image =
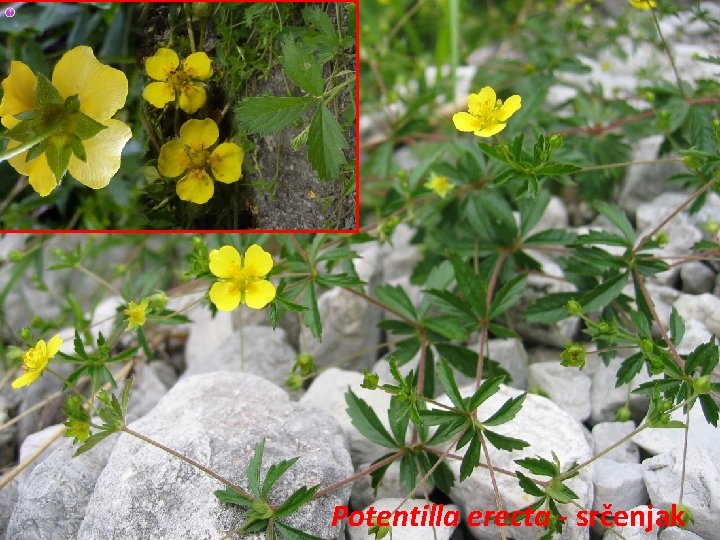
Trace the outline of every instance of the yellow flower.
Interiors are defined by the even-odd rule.
[[[244,153],[241,147],[233,143],[221,143],[210,152],[210,148],[218,141],[219,133],[217,125],[210,119],[200,120],[190,119],[180,129],[180,140],[170,141],[162,146],[158,161],[158,171],[164,176],[171,178],[182,176],[176,185],[176,191],[180,199],[198,204],[204,204],[212,197],[214,190],[213,178],[219,182],[232,183],[240,179]]]
[[[177,105],[188,114],[194,113],[205,104],[207,98],[205,88],[197,81],[206,81],[211,77],[213,72],[210,59],[205,52],[196,52],[187,57],[182,63],[181,68],[179,57],[173,50],[166,48],[160,48],[154,55],[146,60],[145,67],[148,76],[158,82],[153,82],[146,86],[143,92],[144,99],[157,108],[162,108],[168,103],[177,99]]]
[[[656,0],[629,0],[631,5],[636,9],[645,10],[650,10],[656,8]]]
[[[47,366],[49,361],[59,350],[63,340],[59,335],[54,335],[47,344],[44,340],[39,340],[36,345],[28,350],[22,357],[23,366],[25,373],[21,376],[12,382],[12,387],[16,389],[34,383],[40,377]]]
[[[146,321],[146,312],[150,301],[146,298],[139,303],[133,302],[134,301],[129,302],[124,312],[128,319],[128,324],[127,329],[130,330],[144,325]]]
[[[232,311],[241,303],[245,303],[249,307],[255,309],[262,309],[274,299],[276,293],[275,288],[271,282],[264,279],[273,267],[273,260],[271,255],[258,245],[253,244],[246,251],[243,258],[233,246],[224,246],[219,249],[212,250],[209,255],[209,270],[221,280],[213,284],[209,292],[210,299],[220,311]]]
[[[504,103],[496,97],[495,91],[487,85],[476,94],[470,94],[468,101],[468,107],[469,113],[462,112],[456,113],[453,117],[453,123],[458,131],[472,132],[479,137],[490,137],[502,131],[506,126],[506,121],[521,108],[521,97],[517,95],[510,96]]]
[[[455,187],[453,183],[450,182],[446,176],[438,176],[433,174],[429,181],[425,183],[425,187],[431,190],[435,193],[442,198],[445,198],[448,193]]]
[[[66,52],[60,59],[53,70],[51,90],[63,98],[79,101],[79,111],[61,109],[56,108],[52,111],[55,127],[52,135],[42,143],[57,149],[66,150],[68,161],[55,167],[64,172],[66,168],[74,178],[86,186],[95,189],[104,188],[120,168],[121,151],[131,136],[131,130],[125,123],[111,118],[125,103],[128,91],[128,82],[124,72],[98,62],[89,46],[78,46]],[[7,128],[15,128],[21,121],[16,115],[33,111],[39,108],[36,102],[36,88],[39,80],[26,64],[12,60],[8,76],[1,82],[4,93],[0,106],[0,122]],[[45,197],[56,187],[59,181],[48,162],[47,151],[42,152],[28,160],[28,150],[8,160],[18,173],[28,176],[29,183],[38,194]],[[98,122],[97,129],[92,129],[92,136],[83,136],[88,126],[80,126],[78,118],[83,115],[89,117],[81,120]],[[21,145],[20,141],[10,140],[7,145],[8,150]]]

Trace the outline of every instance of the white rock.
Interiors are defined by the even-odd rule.
[[[593,446],[596,455],[613,445],[623,438],[631,433],[636,427],[633,421],[625,422],[602,422],[595,425],[592,430]],[[630,439],[603,456],[604,458],[622,463],[638,464],[640,460],[638,447]]]
[[[353,471],[343,433],[332,418],[323,411],[291,402],[287,394],[278,387],[259,377],[243,373],[214,372],[181,379],[148,415],[130,424],[130,428],[200,462],[221,476],[247,489],[247,467],[258,443],[265,439],[262,474],[266,474],[269,467],[283,459],[300,458],[274,486],[269,496],[271,504],[278,504],[302,486],[320,485],[327,486],[351,475]],[[247,515],[247,509],[219,502],[213,493],[223,485],[195,467],[132,436],[123,433],[119,439],[107,464],[97,482],[77,536],[78,540],[93,540],[99,538],[177,538],[217,540],[238,527]],[[325,538],[338,538],[342,529],[330,525],[334,506],[347,504],[350,490],[348,486],[307,505],[287,519],[288,524],[305,532]],[[254,540],[258,540],[265,535],[249,535]]]
[[[6,538],[6,529],[18,499],[18,488],[17,479],[14,479],[3,488],[0,492],[0,537]],[[7,475],[3,475],[0,480],[4,480]]]
[[[552,460],[551,451],[555,451],[563,468],[567,468],[573,463],[586,461],[593,453],[578,422],[547,398],[530,394],[526,399],[518,415],[510,422],[491,429],[498,433],[524,440],[531,445],[524,450],[508,452],[488,446],[490,456],[493,466],[510,470],[519,468],[513,460],[539,456]],[[456,482],[451,492],[451,499],[462,509],[465,516],[472,510],[494,509],[496,505],[491,479],[486,469],[479,467],[462,483]],[[533,502],[534,498],[522,491],[515,478],[496,472],[498,488],[502,498],[502,508],[511,511],[522,508]],[[578,503],[586,509],[592,504],[592,484],[591,473],[586,469],[581,469],[580,474],[566,483],[579,497]],[[500,408],[507,399],[522,394],[517,390],[501,384],[500,390],[481,405],[478,412],[481,420],[488,417]],[[579,527],[570,519],[560,538],[567,540],[587,539],[589,534],[588,527]],[[540,533],[536,527],[507,527],[508,535],[518,540],[528,540],[536,538]],[[493,526],[469,528],[475,538],[496,540],[499,536],[499,529]],[[573,506],[559,505],[560,511],[565,515],[575,515],[577,509]],[[455,475],[459,479],[460,460],[451,460],[449,464]],[[473,385],[460,388],[463,397],[468,397],[476,391]],[[437,399],[444,404],[450,404],[449,398],[444,395]],[[456,452],[463,455],[467,447]]]
[[[447,526],[443,524],[439,526],[410,526],[411,517],[407,517],[407,526],[402,526],[402,517],[400,517],[399,525],[392,527],[392,540],[449,540],[455,528],[454,526]],[[363,510],[365,516],[371,506],[377,513],[383,511],[393,512],[403,500],[402,498],[383,498],[375,501]],[[430,504],[426,501],[410,500],[403,503],[400,510],[410,513],[414,508],[418,508],[417,519],[421,519],[424,511],[427,520],[430,515]],[[374,534],[368,534],[368,526],[364,524],[359,526],[348,526],[349,540],[362,540],[370,538],[375,538]],[[458,507],[454,505],[443,505],[441,518],[447,517],[449,512],[459,513]],[[439,507],[434,511],[439,512]]]
[[[643,479],[643,467],[638,463],[621,463],[610,459],[598,458],[592,465],[594,485],[594,500],[592,508],[601,512],[604,510],[603,505],[612,504],[614,510],[628,509],[644,504],[648,501],[648,496]]]
[[[674,305],[680,316],[685,320],[692,319],[696,319],[704,323],[708,330],[720,337],[720,298],[708,293],[698,295],[692,295],[684,294],[680,296]]]
[[[63,426],[59,424],[48,426],[38,432],[32,433],[25,438],[20,446],[19,455],[19,461],[23,462],[31,455],[37,451],[49,441]],[[20,491],[24,484],[29,477],[33,469],[45,459],[56,449],[60,446],[64,439],[61,437],[55,440],[44,450],[39,454],[37,458],[26,467],[16,478]]]
[[[135,368],[135,373],[128,406],[128,414],[135,418],[143,416],[149,412],[167,392],[169,388],[156,376],[156,371],[147,364],[142,363]],[[122,384],[119,384],[118,395],[122,392]]]
[[[591,396],[592,404],[591,423],[614,421],[617,408],[624,406],[629,395],[631,411],[640,416],[646,412],[649,401],[647,397],[634,394],[628,392],[628,384],[615,388],[616,374],[625,358],[616,357],[606,366],[601,363],[593,377]],[[632,390],[651,379],[646,370],[642,369],[629,384]]]
[[[623,527],[613,527],[607,531],[603,537],[603,540],[617,540],[621,538],[625,540],[657,540],[658,536],[658,528],[653,526],[650,531],[646,531],[647,525],[643,526],[639,525],[632,526],[628,525]],[[650,510],[647,505],[637,506],[626,511],[630,515],[634,512],[644,515],[643,519],[647,519],[648,515],[652,515],[653,524],[657,518],[658,510],[654,508]],[[616,532],[623,536],[618,536],[615,532]]]
[[[655,455],[669,452],[676,448],[681,448],[684,443],[684,428],[646,428],[631,439],[637,445],[651,454]],[[707,423],[700,407],[698,403],[690,410],[690,426],[688,432],[688,447],[714,450],[720,447],[720,430]],[[671,413],[671,419],[685,422],[686,418],[681,409]]]
[[[712,291],[715,283],[716,275],[711,268],[699,261],[691,261],[682,265],[680,271],[683,292],[690,294],[697,294],[708,293]]]
[[[283,385],[287,378],[295,361],[296,353],[287,342],[285,331],[281,328],[273,329],[267,326],[247,326],[233,333],[231,337],[219,347],[200,353],[186,354],[187,371],[183,374],[183,378],[203,373],[222,370],[227,371],[251,373],[265,378],[279,385]]]
[[[531,230],[529,234],[534,234],[547,229],[551,229],[564,228],[568,226],[568,214],[562,199],[556,196],[552,196],[542,216],[536,225]]]
[[[377,325],[377,311],[366,300],[344,289],[334,288],[321,294],[318,300],[318,307],[323,325],[322,340],[317,340],[308,333],[305,338],[307,352],[314,356],[316,365],[321,368],[338,365],[342,367],[360,370],[368,369],[376,359],[380,334]]]
[[[712,333],[708,330],[704,323],[695,319],[684,320],[685,326],[685,331],[681,342],[677,349],[680,354],[688,354],[694,350],[700,345],[704,343],[708,343],[713,337]]]
[[[360,386],[364,378],[361,373],[333,368],[329,368],[317,376],[300,400],[302,404],[315,406],[330,413],[342,428],[350,442],[351,453],[354,464],[370,463],[387,452],[387,449],[368,440],[353,426],[350,418],[346,411],[347,407],[345,395],[349,388],[359,397],[366,401],[375,412],[385,427],[389,430],[389,425],[387,413],[390,403],[390,395],[381,390],[368,390]]]
[[[60,445],[45,459],[35,467],[21,490],[7,529],[7,539],[24,538],[75,538],[85,515],[86,507],[95,487],[98,477],[105,466],[117,440],[117,435],[112,435],[102,441],[91,450],[74,458],[77,448],[72,446],[69,439],[62,440]]]
[[[688,530],[675,527],[668,527],[662,531],[659,535],[659,540],[704,540],[703,538],[692,532]]]
[[[704,538],[717,538],[720,510],[720,468],[718,464],[717,447],[711,450],[688,445],[685,469],[683,503],[693,513],[694,521],[686,524],[686,528]],[[683,448],[678,446],[673,451],[644,460],[642,464],[645,481],[653,507],[669,510],[672,504],[679,501],[682,474]]]
[[[529,387],[539,387],[554,402],[578,421],[585,421],[590,415],[591,410],[590,401],[591,381],[590,377],[577,369],[562,366],[557,362],[546,362],[529,365]]]
[[[510,377],[509,386],[523,390],[528,388],[528,357],[521,339],[490,339],[487,344],[487,352],[490,359],[496,362],[507,371]],[[461,373],[456,373],[456,378],[459,385],[474,383],[475,379],[471,379]],[[468,346],[471,349],[477,351],[478,347],[477,334],[474,339],[474,343]]]
[[[98,304],[93,313],[90,330],[95,342],[101,332],[105,339],[109,340],[112,335],[115,324],[116,317],[125,318],[123,312],[118,312],[118,308],[126,303],[120,296],[112,296],[103,300]],[[92,344],[85,344],[87,348],[94,349],[94,343]]]

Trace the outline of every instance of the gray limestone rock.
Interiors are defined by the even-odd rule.
[[[547,394],[549,398],[578,421],[585,421],[590,415],[591,409],[590,404],[591,380],[589,376],[575,368],[564,367],[557,362],[543,362],[529,365],[529,386],[538,388]]]
[[[716,335],[720,337],[720,298],[710,293],[698,295],[681,294],[674,305],[679,314],[684,320],[693,319],[701,321],[708,329]]]
[[[411,526],[409,520],[404,527],[401,520],[398,525],[392,527],[392,540],[449,540],[456,527],[447,525],[443,524],[439,526]],[[362,510],[366,515],[368,510],[371,506],[376,513],[383,511],[393,512],[396,508],[409,513],[416,507],[419,520],[425,511],[426,519],[430,514],[430,502],[417,499],[406,501],[400,506],[403,498],[380,498]],[[374,534],[369,534],[367,525],[348,526],[349,540],[362,540],[375,538]],[[438,514],[442,517],[449,511],[458,512],[458,507],[453,504],[443,505],[443,514]]]
[[[648,500],[648,496],[643,479],[643,467],[638,463],[620,463],[610,459],[598,458],[592,465],[593,473],[594,495],[593,509],[602,512],[605,505],[612,504],[613,510],[622,510],[645,504]]]
[[[265,438],[263,475],[271,464],[295,457],[301,458],[277,483],[270,494],[270,502],[277,505],[302,486],[328,485],[350,476],[353,471],[344,435],[331,416],[315,408],[291,403],[284,391],[262,378],[245,373],[215,372],[182,378],[147,416],[131,424],[130,428],[199,462],[231,481],[248,489],[246,478],[248,464],[258,443]],[[221,483],[179,459],[125,433],[119,439],[110,460],[99,478],[77,537],[83,540],[141,538],[219,539],[242,523],[246,511],[240,507],[218,502],[213,492],[224,487]],[[342,530],[330,525],[334,506],[347,504],[350,486],[309,504],[286,520],[289,525],[325,539],[337,538]]]
[[[714,271],[708,266],[699,261],[691,261],[681,265],[680,274],[683,292],[690,294],[699,294],[708,293],[712,291],[715,283],[716,275]]]
[[[693,514],[693,521],[686,524],[687,529],[704,538],[717,538],[720,510],[720,467],[718,463],[717,449],[698,448],[688,445],[685,469],[683,503]],[[679,501],[683,464],[683,447],[679,446],[670,452],[652,457],[643,461],[642,465],[645,482],[652,503],[655,508],[670,509],[671,505]]]
[[[616,443],[624,437],[630,434],[636,427],[633,421],[625,422],[602,422],[595,425],[592,430],[594,454],[598,454]],[[638,447],[632,441],[628,440],[618,447],[603,456],[604,458],[622,463],[638,464],[640,460]]]
[[[117,436],[113,435],[105,439],[91,450],[77,457],[72,457],[77,448],[72,446],[70,439],[65,439],[49,456],[36,466],[22,488],[7,529],[7,539],[49,539],[56,540],[76,538],[88,504],[99,476],[105,466],[117,440]]]
[[[296,359],[296,354],[293,348],[287,343],[285,331],[281,328],[273,329],[267,326],[257,326],[251,325],[235,331],[222,343],[214,348],[210,347],[204,351],[196,350],[194,346],[186,355],[187,370],[181,377],[185,378],[199,374],[222,370],[227,371],[249,373],[263,377],[279,385],[284,384]]]

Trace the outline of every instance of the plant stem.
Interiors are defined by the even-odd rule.
[[[673,71],[675,76],[679,91],[683,98],[687,97],[685,93],[681,79],[675,62],[674,57],[664,36],[659,23],[655,9],[651,10],[654,22],[663,46],[670,62]]]
[[[481,431],[479,431],[478,435],[488,467],[488,470],[493,488],[497,510],[500,511],[503,507],[502,499],[500,495],[491,460],[485,439]],[[502,540],[506,540],[505,528],[501,526],[500,531]]]
[[[316,492],[313,498],[318,499],[326,495],[339,489],[345,485],[353,482],[369,474],[382,467],[391,463],[404,455],[404,452],[400,451],[387,457],[380,461],[371,465],[365,469],[347,478]]]
[[[109,282],[94,272],[83,266],[80,262],[74,267],[88,276],[94,279],[104,286],[110,291],[118,296],[122,297],[122,294],[119,289]]]
[[[122,431],[168,453],[169,454],[185,462],[201,471],[247,498],[252,500],[254,497],[238,485],[216,473],[207,467],[196,461],[152,439],[125,426]]]
[[[507,255],[507,251],[501,251],[495,264],[490,280],[486,294],[485,303],[489,318],[490,307],[499,275]],[[481,325],[478,349],[479,356],[476,373],[476,388],[479,388],[482,378],[484,359],[484,351],[488,334],[489,320],[484,320]]]

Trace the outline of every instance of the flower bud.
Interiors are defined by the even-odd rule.
[[[300,390],[302,388],[303,378],[299,374],[293,373],[288,376],[285,384],[288,389],[292,391]]]
[[[705,375],[700,377],[693,382],[693,388],[697,394],[706,394],[710,392],[712,388],[710,376],[709,375]]]
[[[616,421],[621,422],[628,421],[632,419],[632,415],[631,411],[628,406],[624,406],[617,409],[615,416]]]
[[[377,388],[379,381],[379,376],[375,373],[366,370],[363,372],[364,378],[362,384],[361,382],[361,387],[365,388],[369,390],[374,390]]]
[[[582,305],[578,302],[574,300],[571,300],[567,302],[565,306],[570,315],[579,316],[582,314]]]
[[[305,376],[311,373],[315,370],[314,360],[313,356],[307,353],[301,353],[296,358],[295,366],[303,376]]]
[[[585,364],[586,352],[584,346],[580,344],[567,344],[561,355],[561,365],[567,367],[575,367],[582,368]]]

